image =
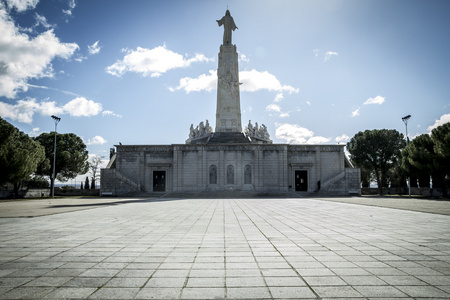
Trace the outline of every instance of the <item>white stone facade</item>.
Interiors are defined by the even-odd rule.
[[[123,195],[128,193],[143,192],[149,193],[158,192],[210,192],[235,190],[240,191],[263,192],[298,192],[341,195],[360,194],[360,180],[359,169],[351,169],[346,159],[343,151],[344,145],[297,145],[275,144],[252,144],[246,145],[230,144],[222,145],[176,145],[154,146],[149,145],[133,146],[118,145],[114,159],[113,168],[102,170],[101,179],[101,193],[105,195]]]

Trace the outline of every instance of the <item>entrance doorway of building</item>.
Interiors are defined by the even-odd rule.
[[[308,187],[307,172],[306,170],[296,170],[295,173],[295,191],[308,191]]]
[[[165,190],[166,176],[166,172],[164,171],[153,171],[153,191],[156,192],[164,192]]]

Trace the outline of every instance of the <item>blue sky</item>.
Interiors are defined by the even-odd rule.
[[[217,57],[224,29],[216,24],[228,7],[239,29],[233,32],[233,41],[239,53],[242,123],[255,122],[266,125],[274,143],[346,143],[355,133],[368,129],[395,129],[404,133],[403,115],[413,115],[407,127],[411,137],[429,132],[433,127],[450,121],[450,1],[379,1],[315,1],[260,1],[157,1],[1,0],[0,8],[0,116],[31,136],[54,130],[51,114],[61,117],[57,132],[65,133],[72,132],[83,138],[91,155],[109,156],[109,148],[116,144],[183,144],[188,137],[190,124],[196,125],[207,119],[215,127]]]

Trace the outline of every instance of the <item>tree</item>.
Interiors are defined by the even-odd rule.
[[[0,184],[3,183],[8,182],[13,184],[16,198],[18,197],[20,182],[25,179],[35,172],[38,166],[45,158],[44,148],[38,143],[9,123],[1,118],[0,119]]]
[[[81,182],[80,189],[84,189],[83,184],[83,182]]]
[[[446,176],[450,176],[450,123],[447,123],[432,130],[431,136],[428,134],[421,135],[415,138],[402,153],[402,168],[410,174],[417,174],[421,186],[429,187],[429,178],[432,177],[433,187],[442,188],[443,195],[447,197],[447,191]]]
[[[433,166],[436,155],[434,151],[434,146],[433,142],[428,134],[422,134],[411,141],[407,147],[402,151],[402,168],[410,177],[419,177],[419,185],[422,187],[429,187],[430,176],[432,175],[433,171]]]
[[[83,174],[87,172],[89,167],[87,160],[88,158],[88,151],[86,150],[86,146],[80,137],[72,133],[65,134],[57,134],[56,143],[57,143],[56,150],[56,154],[55,177],[60,181],[65,182],[69,179],[74,178],[79,174]],[[52,189],[54,185],[54,178],[52,178],[53,170],[54,133],[53,131],[49,133],[43,133],[35,138],[45,149],[45,161],[39,165],[36,174],[50,177]]]
[[[405,146],[405,142],[402,134],[395,130],[381,129],[383,130],[365,130],[367,131],[357,133],[347,144],[347,149],[351,155],[351,160],[359,167],[371,170],[374,173],[378,187],[379,194],[382,194],[382,187],[387,185],[388,173],[390,170],[400,158],[400,152]]]
[[[87,189],[89,189],[89,180],[87,176],[86,176],[84,188]]]
[[[93,189],[95,189],[95,181],[93,176],[91,179],[91,184],[90,188]]]
[[[98,182],[99,173],[98,175],[99,168],[102,162],[102,157],[97,155],[94,155],[91,159],[89,163],[89,168],[92,175],[92,181],[94,184],[91,183],[91,188],[95,188],[95,183],[97,180]],[[92,187],[93,185],[94,187]]]
[[[432,130],[431,137],[434,144],[434,148],[435,152],[442,160],[443,166],[447,171],[447,176],[450,176],[450,122],[440,126]]]
[[[443,192],[443,196],[447,197],[447,181],[445,177],[450,178],[450,123],[446,123],[432,130],[431,134],[431,138],[434,144],[434,150],[438,158],[434,163],[435,171],[444,177],[442,177],[439,183],[439,187],[441,187]],[[434,186],[434,179],[433,184]]]

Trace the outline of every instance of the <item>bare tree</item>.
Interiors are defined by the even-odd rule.
[[[102,162],[102,157],[98,155],[94,155],[89,162],[89,168],[92,175],[93,181],[93,182],[98,181],[99,173],[99,169]]]

